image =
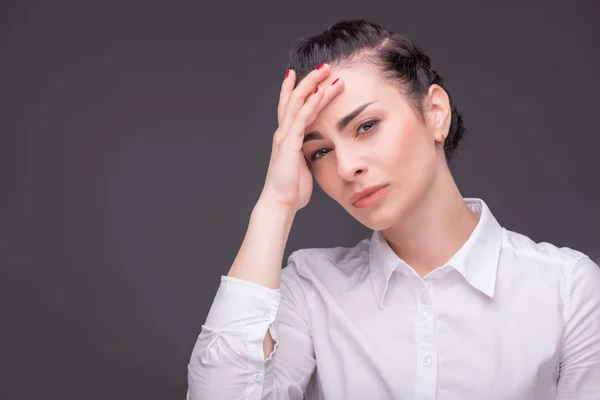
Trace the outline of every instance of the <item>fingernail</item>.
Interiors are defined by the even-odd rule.
[[[314,91],[313,94],[314,92],[314,94],[318,92],[319,87],[317,86]]]
[[[286,78],[288,78],[290,72],[289,68],[286,72],[285,77]]]
[[[340,78],[336,78],[332,83],[331,85],[334,85],[339,79]]]
[[[324,63],[323,63],[316,68],[318,70],[319,70],[326,64]]]

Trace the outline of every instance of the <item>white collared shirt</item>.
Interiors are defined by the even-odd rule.
[[[195,344],[188,367],[188,400],[269,399],[298,399],[357,400],[410,399],[419,400],[497,400],[600,399],[600,268],[586,255],[573,249],[535,242],[523,235],[501,227],[482,199],[465,199],[466,205],[481,218],[470,238],[448,262],[422,278],[393,252],[379,230],[352,248],[301,249],[291,254],[282,273],[281,288],[276,290],[243,280],[223,276],[208,316]],[[266,361],[263,352],[263,341],[268,328],[277,343]]]

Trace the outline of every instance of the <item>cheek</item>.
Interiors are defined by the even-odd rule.
[[[321,165],[321,169],[319,171],[315,171],[314,176],[316,181],[319,186],[327,196],[345,208],[348,207],[346,195],[347,195],[347,188],[344,187],[344,183],[339,176],[337,171],[337,167],[333,161],[333,157],[330,157],[331,160],[327,160]]]
[[[331,198],[336,199],[336,195],[337,191],[336,187],[337,183],[336,176],[334,176],[335,170],[329,166],[319,166],[322,167],[314,171],[314,177],[317,183],[323,191]]]
[[[432,154],[433,145],[427,140],[429,134],[418,124],[409,124],[395,134],[385,148],[386,154],[386,158],[390,163],[393,170],[392,173],[399,177],[404,181],[421,181],[428,171],[431,163],[434,159],[435,154]]]
[[[387,160],[391,160],[395,165],[410,165],[414,160],[419,158],[417,154],[421,145],[420,140],[420,133],[413,124],[405,124],[405,125],[396,130],[386,137],[386,141],[382,144]]]

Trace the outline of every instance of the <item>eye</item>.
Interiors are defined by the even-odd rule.
[[[312,162],[317,160],[323,156],[327,153],[329,149],[327,148],[320,148],[312,153],[310,156],[310,161]]]
[[[358,126],[357,135],[364,135],[371,132],[372,129],[382,120],[379,118],[377,119],[372,119],[364,122]],[[327,148],[319,148],[311,154],[309,160],[310,162],[317,161],[331,150]],[[364,131],[360,133],[360,129],[364,129]]]
[[[370,132],[373,128],[375,126],[380,122],[380,119],[374,119],[366,121],[365,122],[359,125],[357,132],[358,135],[363,135]],[[360,132],[361,127],[362,128],[366,128],[366,132]]]

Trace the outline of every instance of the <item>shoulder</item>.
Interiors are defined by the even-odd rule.
[[[600,269],[588,255],[578,250],[564,246],[560,246],[546,242],[536,242],[526,235],[512,231],[503,228],[503,237],[500,255],[500,267],[512,276],[521,279],[534,276],[543,277],[545,282],[553,286],[557,283],[564,295],[569,294],[570,288],[580,280],[589,280],[588,285],[594,285],[600,290]]]
[[[342,246],[323,248],[305,248],[297,250],[291,253],[285,266],[282,271],[282,281],[299,280],[309,290],[318,286],[325,284],[331,285],[342,281],[344,277],[349,277],[368,266],[370,239],[366,238],[361,240],[355,245],[350,247]]]
[[[501,257],[514,261],[520,266],[527,265],[536,265],[548,269],[557,269],[564,273],[568,274],[572,272],[579,261],[583,259],[589,258],[586,254],[578,250],[568,247],[541,241],[535,241],[524,234],[504,229],[501,253]]]
[[[352,247],[346,247],[342,246],[325,248],[305,248],[294,251],[288,259],[288,263],[292,262],[298,264],[302,264],[304,269],[317,262],[321,262],[325,261],[338,268],[343,268],[354,264],[357,260],[368,256],[370,240],[365,238]]]

